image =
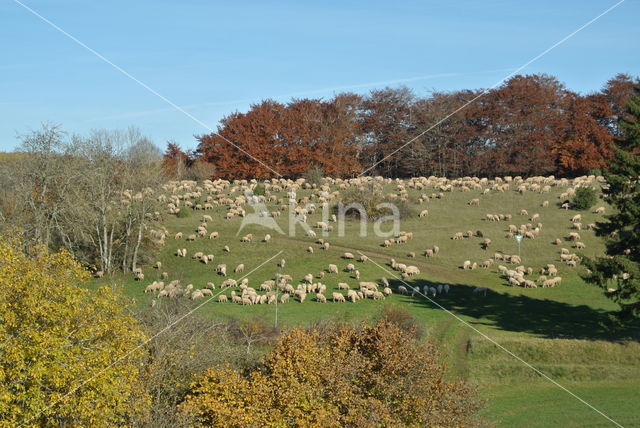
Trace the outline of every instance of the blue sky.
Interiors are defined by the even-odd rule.
[[[613,1],[328,1],[226,2],[204,1],[81,1],[19,0],[24,3],[213,129],[222,117],[234,111],[246,111],[251,103],[267,97],[285,101],[293,97],[329,97],[337,91],[351,90],[362,94],[375,87],[406,85],[422,95],[431,90],[489,87],[617,2]],[[85,133],[93,128],[124,128],[135,124],[161,148],[172,138],[188,149],[196,146],[194,134],[208,133],[205,127],[175,109],[13,1],[3,0],[0,4],[0,125],[0,150],[12,150],[19,142],[15,135],[37,128],[41,122],[59,123],[69,133]],[[584,93],[597,90],[618,72],[640,75],[640,57],[635,50],[640,37],[640,0],[627,1],[523,70],[523,74],[545,72],[556,76],[570,88]]]

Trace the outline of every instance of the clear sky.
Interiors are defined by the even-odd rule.
[[[406,85],[422,95],[431,90],[489,87],[619,1],[609,0],[502,1],[498,0],[382,1],[176,1],[19,0],[213,129],[221,118],[234,111],[246,111],[251,103],[267,97],[285,101],[293,97],[330,97],[333,93],[346,90],[364,93],[375,87]],[[160,147],[173,138],[186,148],[196,147],[194,136],[208,130],[11,0],[0,1],[0,150],[12,150],[19,142],[15,135],[37,128],[43,122],[59,123],[69,133],[85,133],[93,128],[124,128],[135,124]],[[571,89],[586,93],[600,89],[606,80],[621,72],[640,76],[640,55],[636,52],[640,36],[640,0],[628,0],[529,66],[522,73],[548,73],[556,76]]]

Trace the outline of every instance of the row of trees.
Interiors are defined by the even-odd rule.
[[[582,174],[592,169],[603,168],[613,153],[612,146],[620,133],[617,123],[624,114],[625,103],[634,89],[640,88],[640,80],[621,74],[607,82],[600,92],[582,95],[569,90],[553,76],[542,75],[517,75],[498,87],[489,91],[467,90],[435,92],[421,98],[407,88],[374,90],[365,96],[349,93],[339,94],[330,99],[298,99],[285,104],[269,100],[253,105],[247,113],[236,112],[222,119],[217,132],[199,136],[197,150],[191,153],[183,153],[176,144],[171,144],[164,156],[168,173],[175,173],[175,163],[204,162],[214,168],[216,176],[228,178],[270,177],[275,173],[254,159],[259,159],[285,177],[298,177],[313,165],[333,176],[348,177],[364,172],[393,177],[422,175],[455,176],[474,175],[489,176],[493,175]]]
[[[24,136],[17,154],[0,162],[0,228],[21,234],[26,247],[31,240],[53,249],[66,248],[78,259],[108,274],[116,269],[135,270],[138,265],[154,247],[154,242],[149,233],[159,219],[154,213],[161,211],[155,190],[164,180],[160,167],[161,152],[134,127],[126,131],[95,131],[85,137],[75,135],[68,138],[58,126],[44,124],[42,128]]]

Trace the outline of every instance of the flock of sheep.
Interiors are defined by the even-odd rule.
[[[167,213],[176,215],[183,209],[203,212],[199,223],[191,233],[173,233],[174,240],[191,243],[205,239],[214,240],[220,238],[220,232],[210,230],[211,224],[247,215],[246,205],[276,206],[272,211],[265,209],[257,213],[262,217],[278,217],[293,204],[296,220],[306,225],[316,211],[327,208],[340,199],[342,191],[355,187],[366,188],[372,184],[379,186],[395,186],[395,192],[385,194],[388,199],[423,204],[431,200],[442,199],[450,192],[479,192],[481,196],[472,198],[466,203],[470,206],[482,207],[482,197],[493,192],[503,193],[512,189],[521,194],[528,192],[549,193],[555,187],[569,187],[558,196],[563,200],[571,197],[579,186],[593,186],[603,181],[602,177],[584,176],[572,180],[549,177],[497,177],[493,179],[469,177],[452,180],[434,177],[418,177],[406,180],[363,177],[348,180],[327,178],[319,185],[311,184],[302,179],[273,179],[260,182],[256,180],[207,180],[202,183],[191,181],[173,181],[164,185],[158,200],[165,204]],[[365,299],[382,300],[394,292],[385,278],[375,281],[360,281],[361,275],[355,264],[356,257],[347,251],[341,257],[349,262],[341,269],[334,263],[329,264],[325,272],[304,275],[295,287],[292,275],[280,274],[256,287],[250,287],[248,277],[241,280],[225,279],[219,288],[232,288],[230,294],[216,295],[217,302],[233,302],[243,305],[283,303],[293,299],[303,303],[310,295],[317,303],[355,301]],[[496,272],[502,276],[508,285],[530,288],[551,287],[561,284],[562,280],[555,265],[549,264],[537,268],[523,265],[520,256],[497,253],[481,261],[464,260],[461,265],[463,270],[490,269],[499,261]],[[512,238],[517,234],[526,239],[538,239],[544,235],[544,212],[530,214],[522,208],[517,214],[487,213],[483,219],[489,222],[511,222],[516,218],[527,218],[520,225],[509,223],[505,230],[504,238]],[[201,288],[196,288],[191,284],[184,286],[177,280],[169,281],[169,272],[161,272],[159,281],[154,281],[145,288],[145,292],[154,293],[157,298],[187,297],[194,300],[214,296],[215,285],[211,282]],[[579,231],[594,229],[595,225],[590,223],[583,227],[581,214],[570,217],[570,232],[564,237],[554,237],[550,244],[561,246],[563,242],[570,242],[576,250],[585,249]],[[422,291],[409,285],[399,285],[395,291],[402,294],[433,296],[450,291],[447,283],[436,286],[424,286]],[[475,237],[481,238],[480,247],[486,250],[492,246],[492,240],[480,230],[469,230],[452,233],[451,240],[462,241]],[[391,258],[389,264],[404,282],[422,273],[417,266],[397,262]],[[326,275],[336,274],[342,271],[350,273],[358,285],[339,282],[334,291],[321,282]],[[337,219],[333,214],[329,219],[312,223],[306,230],[306,236],[315,237],[317,229],[326,235],[333,231],[332,223]],[[409,243],[415,233],[403,231],[381,243],[384,248]],[[559,259],[568,267],[575,269],[581,258],[566,248],[560,248]],[[243,244],[273,241],[270,233],[258,238],[248,233],[238,240]],[[190,258],[202,264],[213,263],[215,255],[196,250]],[[163,245],[169,233],[166,228],[150,231],[151,238]],[[437,257],[441,249],[437,244],[423,250],[422,255],[427,258]],[[226,263],[219,263],[213,272],[225,278],[229,272]],[[320,249],[329,250],[332,246],[324,239],[318,239],[316,243]],[[187,258],[188,248],[179,248],[174,252],[177,257]],[[232,273],[241,274],[245,269],[245,263],[237,263]],[[475,287],[474,294],[486,294],[487,287]],[[140,270],[133,273],[136,280],[144,280],[144,273]],[[417,217],[428,218],[429,210],[421,209]],[[415,199],[409,197],[409,188],[420,193]],[[369,258],[361,254],[356,261],[366,263]],[[263,194],[257,195],[253,192],[259,183]],[[602,214],[606,209],[599,206],[593,213]],[[543,209],[550,206],[548,199],[539,206]],[[154,266],[159,272],[162,268],[162,263],[158,261]],[[219,219],[213,212],[219,212],[219,207],[224,209]],[[277,265],[283,269],[286,263],[283,258]],[[315,246],[308,246],[306,251],[313,254]],[[415,252],[409,252],[406,257],[415,258]],[[230,252],[229,244],[221,250]],[[307,196],[298,197],[298,193],[303,191]],[[425,189],[433,189],[433,193],[427,194]],[[535,272],[540,276],[532,280]],[[561,208],[569,208],[563,202]]]

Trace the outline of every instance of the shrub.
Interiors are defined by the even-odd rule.
[[[227,366],[208,370],[194,384],[180,407],[201,426],[322,426],[331,427],[354,426],[461,426],[474,425],[477,421],[476,414],[480,406],[473,389],[463,382],[445,380],[445,367],[438,361],[442,359],[433,344],[420,342],[414,334],[403,330],[395,324],[384,320],[372,326],[363,325],[358,328],[343,324],[323,331],[294,329],[282,337],[260,366],[247,373]]]
[[[384,216],[392,215],[394,213],[387,207],[381,206],[381,204],[389,204],[394,205],[398,210],[400,220],[401,219],[412,217],[414,213],[409,204],[400,201],[396,199],[389,199],[384,194],[382,186],[378,183],[371,182],[364,185],[347,189],[343,193],[340,202],[344,207],[353,204],[363,207],[369,220],[374,220]],[[349,217],[360,218],[361,212],[357,209],[351,208],[346,211],[345,216]],[[333,208],[335,214],[339,214],[340,205],[335,205]]]
[[[258,183],[253,189],[253,194],[257,196],[264,196],[266,191],[265,187],[263,183]]]
[[[177,218],[186,218],[190,216],[190,211],[192,210],[185,208],[187,207],[182,207],[178,212],[176,215]]]
[[[303,177],[307,183],[318,186],[322,184],[324,175],[323,169],[316,165],[307,170],[303,176]]]
[[[577,189],[575,194],[572,200],[572,207],[577,210],[587,210],[591,208],[597,201],[597,194],[596,190],[590,187],[581,187]]]

